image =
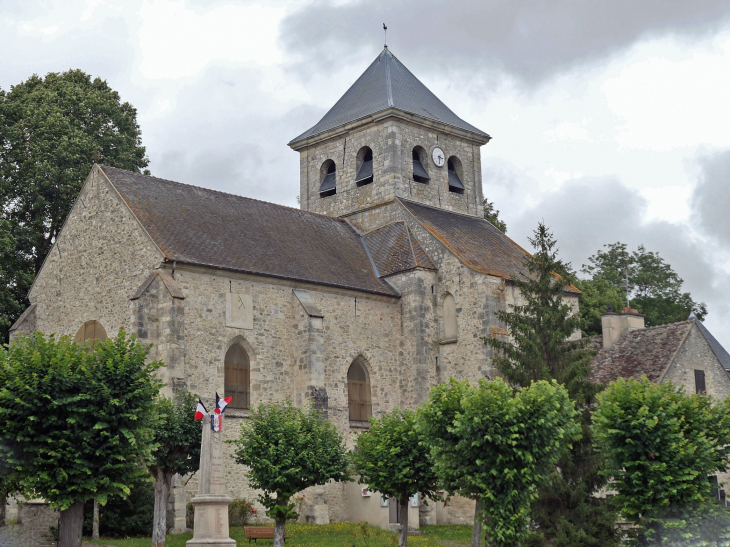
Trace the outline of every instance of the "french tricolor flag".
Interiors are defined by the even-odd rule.
[[[221,399],[216,391],[216,406],[215,413],[222,414],[227,406],[231,401],[233,397],[228,397]]]
[[[201,398],[199,398],[195,414],[195,420],[202,420],[203,417],[208,414],[207,410],[200,399]]]

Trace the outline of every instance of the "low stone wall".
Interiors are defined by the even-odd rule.
[[[57,510],[51,509],[48,503],[30,502],[24,502],[19,506],[18,523],[0,528],[0,547],[37,547],[50,545],[50,526],[58,526],[59,514]]]

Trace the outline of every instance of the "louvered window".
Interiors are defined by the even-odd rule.
[[[92,348],[98,341],[104,341],[107,339],[107,335],[101,323],[95,320],[91,320],[84,323],[75,335],[74,341],[77,343],[83,343],[89,341]]]
[[[358,187],[364,186],[373,182],[373,157],[372,150],[366,147],[366,149],[361,151],[358,155],[358,158],[362,153],[362,158],[358,168],[355,182]]]
[[[706,393],[705,371],[701,370],[694,370],[695,379],[696,393]]]
[[[348,371],[347,376],[349,415],[350,421],[368,421],[371,415],[371,389],[366,370],[359,360],[355,360],[351,365]]]
[[[427,183],[430,179],[428,173],[422,164],[420,156],[417,150],[414,149],[412,153],[413,167],[413,177],[416,182]]]
[[[246,409],[250,408],[250,363],[248,355],[240,344],[234,344],[228,350],[225,356],[224,387],[225,397],[233,397],[230,404],[231,408]]]
[[[326,172],[323,177],[319,189],[320,197],[325,197],[330,196],[336,194],[336,166],[333,161],[329,160],[329,164],[327,168]]]
[[[455,163],[451,157],[448,161],[448,173],[449,191],[456,193],[463,194],[465,190],[465,188],[457,172]]]

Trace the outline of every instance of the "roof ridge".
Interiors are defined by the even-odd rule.
[[[139,176],[148,177],[160,181],[169,183],[198,189],[203,191],[210,192],[242,199],[266,204],[312,215],[323,217],[330,219],[335,220],[349,224],[346,220],[342,218],[297,208],[238,194],[200,186],[193,184],[181,182],[136,172],[102,164],[95,164],[102,169],[112,169],[129,173]]]

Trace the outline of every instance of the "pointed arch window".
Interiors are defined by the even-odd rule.
[[[319,189],[320,197],[325,197],[337,194],[336,193],[336,166],[335,162],[331,160],[327,160],[322,166],[320,170],[321,172],[321,184]]]
[[[454,341],[458,339],[458,335],[456,311],[456,306],[454,297],[450,294],[447,294],[444,299],[443,304],[443,323],[444,341]]]
[[[103,326],[97,320],[91,320],[85,322],[77,332],[74,338],[75,343],[83,343],[89,341],[92,347],[99,341],[103,342],[107,339],[107,335]]]
[[[368,421],[372,413],[371,396],[371,387],[366,368],[358,357],[350,366],[347,375],[349,417],[350,421]]]
[[[230,404],[231,408],[246,409],[250,408],[250,362],[248,354],[240,344],[234,343],[225,354],[224,387],[225,397],[233,397]]]

